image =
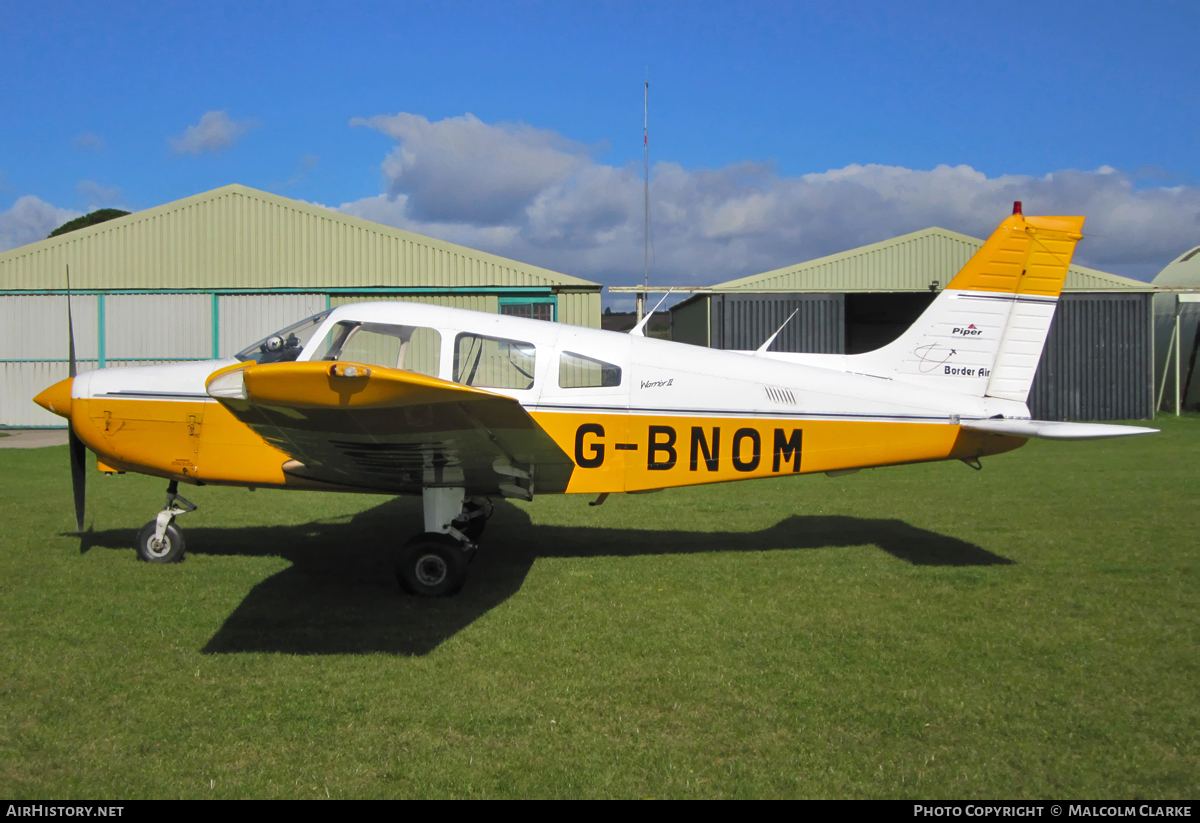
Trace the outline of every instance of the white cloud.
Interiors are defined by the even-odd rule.
[[[487,125],[471,114],[432,123],[420,115],[402,114],[353,119],[350,125],[367,126],[388,135],[400,143],[383,162],[389,196],[406,195],[408,214],[417,220],[465,222],[483,226],[522,220],[522,212],[541,192],[592,165],[586,148],[553,132],[518,124]]]
[[[227,111],[219,110],[205,112],[196,125],[189,126],[181,136],[167,139],[173,151],[180,154],[198,154],[206,152],[214,152],[233,144],[247,132],[258,125],[257,121],[249,120],[237,122],[230,118]]]
[[[5,251],[23,245],[44,239],[55,229],[69,220],[81,215],[79,211],[57,208],[33,195],[27,195],[18,199],[8,211],[0,212],[0,251]]]
[[[927,171],[880,165],[853,165],[816,174],[783,177],[770,164],[740,163],[717,169],[692,170],[661,161],[652,168],[651,203],[654,256],[651,281],[661,284],[708,284],[769,270],[935,225],[985,238],[1011,210],[1013,200],[1022,200],[1026,214],[1081,214],[1089,217],[1075,261],[1117,273],[1149,277],[1183,249],[1200,242],[1200,187],[1136,188],[1134,177],[1106,166],[1092,172],[1066,170],[1042,177],[1007,175],[992,178],[968,166],[940,166]],[[431,123],[421,116],[402,114],[353,121],[376,128],[399,142],[382,164],[387,192],[341,205],[344,212],[613,285],[640,283],[643,261],[643,199],[640,169],[599,164],[585,147],[545,130],[510,124],[489,125],[470,115]]]
[[[297,185],[305,180],[310,172],[316,169],[319,164],[320,159],[318,155],[314,154],[305,154],[300,157],[296,173],[291,176],[281,187],[288,188]]]
[[[106,142],[102,136],[92,133],[85,133],[78,134],[74,140],[74,144],[76,148],[84,148],[93,150],[98,152],[106,150]]]
[[[93,209],[116,201],[121,195],[121,188],[114,186],[104,186],[92,180],[82,180],[76,186],[76,191],[89,200],[89,209]]]

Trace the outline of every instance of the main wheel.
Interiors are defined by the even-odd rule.
[[[397,579],[402,589],[411,594],[424,597],[453,596],[463,587],[467,573],[468,559],[462,546],[452,536],[436,533],[423,533],[409,540],[402,550],[396,569]]]
[[[161,542],[155,539],[157,523],[153,519],[141,529],[137,538],[136,547],[138,557],[140,561],[155,563],[176,563],[182,561],[185,551],[185,540],[181,529],[172,522],[167,527]]]

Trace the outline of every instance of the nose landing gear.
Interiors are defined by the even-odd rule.
[[[171,481],[168,486],[165,506],[152,521],[148,522],[140,531],[135,545],[139,560],[154,563],[176,563],[182,561],[185,551],[185,540],[181,529],[173,521],[178,515],[197,510],[197,506],[178,494],[178,481]]]

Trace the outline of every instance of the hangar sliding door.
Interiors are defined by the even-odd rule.
[[[1139,419],[1153,418],[1153,373],[1149,294],[1064,294],[1060,299],[1030,393],[1028,404],[1034,419],[1085,421]]]
[[[210,358],[212,349],[211,295],[207,294],[165,293],[105,295],[104,317],[105,367],[139,366]]]
[[[66,295],[0,295],[0,426],[63,426],[63,420],[33,403],[32,398],[46,388],[68,377],[68,316]],[[75,337],[77,362],[81,371],[97,368],[99,349],[97,295],[76,295],[71,298],[71,312]]]
[[[770,351],[821,353],[843,353],[845,344],[845,294],[779,294],[759,293],[755,294],[715,294],[711,296],[710,335],[711,347],[730,350],[754,350],[767,340],[793,312],[798,312],[772,344]]]
[[[241,294],[221,295],[217,298],[218,328],[217,352],[220,358],[231,357],[252,344],[285,327],[326,309],[329,300],[325,294],[304,293],[300,294]]]

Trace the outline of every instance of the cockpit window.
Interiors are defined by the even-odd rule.
[[[315,315],[285,328],[250,346],[235,355],[238,360],[265,363],[295,361],[304,347],[330,312],[326,311]]]
[[[435,377],[439,375],[441,335],[432,328],[346,321],[336,324],[329,332],[322,346],[313,355],[314,360],[348,361],[411,371]]]
[[[559,388],[591,388],[618,387],[621,383],[621,367],[593,358],[570,352],[562,352],[559,361]]]
[[[454,367],[454,381],[464,385],[479,387],[526,390],[532,388],[534,382],[536,349],[533,344],[521,341],[480,336],[462,332],[456,337]]]

